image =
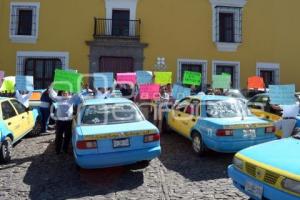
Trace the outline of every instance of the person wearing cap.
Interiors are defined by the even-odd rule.
[[[61,150],[62,147],[65,154],[66,152],[67,154],[69,145],[71,139],[72,131],[73,107],[79,97],[81,101],[83,101],[83,97],[81,93],[80,94],[72,95],[67,91],[62,91],[60,96],[58,96],[51,86],[49,89],[49,94],[53,101],[57,102],[56,115],[56,129],[55,148],[56,154],[60,154]]]

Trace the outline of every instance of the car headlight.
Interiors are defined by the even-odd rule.
[[[282,182],[281,184],[283,188],[290,191],[295,193],[300,194],[300,182],[298,181],[293,180],[291,179],[285,178]]]
[[[236,157],[235,158],[234,156],[233,161],[234,166],[242,170],[244,165],[244,162],[240,159]]]

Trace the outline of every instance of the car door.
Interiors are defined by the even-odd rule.
[[[18,140],[22,135],[21,120],[20,116],[18,116],[16,111],[12,105],[8,100],[1,102],[1,104],[2,118],[7,127],[11,132],[13,134],[14,140]]]
[[[185,123],[187,116],[188,118],[187,113],[185,113],[186,108],[190,105],[190,98],[185,98],[183,99],[174,106],[176,107],[172,109],[169,114],[168,121],[169,126],[174,130],[181,134],[183,134],[184,127],[186,122]]]
[[[10,101],[18,113],[18,114],[21,119],[21,128],[23,133],[29,132],[33,127],[34,125],[33,121],[33,117],[31,111],[28,111],[27,113],[25,106],[16,100],[12,99]]]

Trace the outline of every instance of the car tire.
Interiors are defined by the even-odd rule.
[[[0,162],[3,163],[7,163],[11,160],[12,150],[12,143],[11,138],[7,137],[2,143],[0,149]]]
[[[39,136],[41,133],[42,127],[42,123],[41,118],[37,118],[37,119],[33,128],[31,132],[30,131],[30,136]]]
[[[194,151],[198,156],[202,156],[205,155],[206,149],[206,148],[200,133],[195,131],[192,134],[192,146]]]
[[[167,134],[171,133],[172,131],[169,125],[168,125],[166,117],[164,117],[162,121],[162,133]]]

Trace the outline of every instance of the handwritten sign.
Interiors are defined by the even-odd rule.
[[[34,89],[33,80],[33,76],[29,76],[17,75],[15,79],[16,87],[17,90],[22,91],[33,91]]]
[[[160,97],[160,92],[159,94],[160,86],[159,84],[143,84],[141,85],[140,86],[140,99],[143,100],[152,100],[159,99]]]
[[[201,73],[198,72],[186,71],[185,70],[183,80],[183,84],[196,85],[200,86],[201,84],[201,77],[202,77]]]
[[[248,88],[249,89],[261,89],[265,88],[265,86],[263,78],[258,76],[251,76],[253,77],[249,77],[247,82]]]
[[[171,84],[172,82],[172,72],[154,72],[155,79],[155,83],[157,84],[164,85]]]
[[[145,84],[152,83],[152,72],[150,71],[136,71],[137,83],[140,84]]]
[[[68,71],[57,69],[55,71],[54,83],[54,87],[52,87],[56,90],[60,90],[67,91],[74,93],[77,93],[81,91],[81,89],[82,75],[73,71]]]
[[[8,76],[10,77],[5,77],[1,86],[0,91],[2,92],[6,92],[11,93],[15,91],[15,77],[13,76]]]
[[[231,81],[231,75],[227,74],[224,74],[220,75],[213,75],[213,83],[212,87],[214,88],[217,88],[230,89]]]
[[[117,73],[117,82],[122,83],[130,83],[135,84],[136,82],[136,73]]]
[[[4,71],[0,71],[0,87],[2,84],[5,73]]]
[[[187,88],[177,84],[174,84],[173,87],[172,91],[172,95],[174,99],[181,99],[183,98],[191,95],[191,89],[189,88]]]
[[[93,76],[93,84],[95,88],[106,88],[113,87],[114,83],[114,79],[113,74],[112,72],[108,72],[106,73],[94,73]]]
[[[295,104],[296,100],[294,94],[295,96],[295,85],[269,85],[269,97],[270,95],[271,104],[288,105],[290,105]]]

